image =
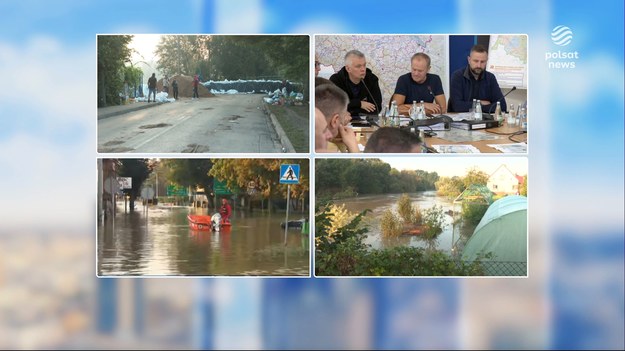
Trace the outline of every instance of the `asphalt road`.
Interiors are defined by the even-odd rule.
[[[249,94],[251,95],[218,95],[214,97],[193,100],[185,98],[172,103],[166,103],[153,107],[98,120],[98,152],[103,153],[279,153],[283,151],[280,142],[271,124],[270,119],[261,109],[262,95]]]

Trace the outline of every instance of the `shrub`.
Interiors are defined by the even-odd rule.
[[[462,204],[462,217],[465,222],[473,225],[477,225],[479,223],[489,206],[490,205],[479,203],[471,202],[467,202]]]
[[[397,203],[397,211],[400,217],[404,222],[406,224],[413,222],[413,213],[411,201],[409,196],[405,194],[402,194]]]
[[[402,226],[401,219],[396,216],[389,208],[383,214],[380,223],[380,227],[381,233],[383,237],[395,237],[400,235],[402,231]]]
[[[423,216],[422,211],[418,204],[415,204],[413,208],[413,214],[412,223],[416,225],[421,225],[423,221]]]
[[[423,224],[425,225],[425,229],[422,237],[426,239],[434,239],[438,237],[442,232],[444,225],[444,215],[443,211],[442,206],[434,205],[434,206],[424,211],[423,220]]]

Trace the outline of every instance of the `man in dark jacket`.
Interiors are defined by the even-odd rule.
[[[330,77],[330,80],[341,89],[347,93],[349,99],[348,110],[352,116],[356,116],[361,113],[366,114],[371,114],[380,112],[382,102],[382,98],[377,76],[373,74],[371,70],[366,67],[366,60],[364,54],[357,50],[350,50],[345,56],[345,65],[341,70]]]
[[[155,100],[156,90],[156,86],[157,80],[155,76],[155,73],[153,73],[151,77],[148,80],[148,102],[150,102],[150,96],[153,95],[153,101],[156,102]]]
[[[472,107],[473,98],[481,101],[481,108],[484,113],[488,113],[493,112],[497,101],[501,101],[501,111],[507,111],[506,103],[496,78],[492,73],[486,71],[486,66],[488,59],[488,54],[485,48],[481,45],[475,45],[472,48],[468,57],[468,65],[464,68],[458,70],[453,73],[451,79],[449,112],[468,112]]]

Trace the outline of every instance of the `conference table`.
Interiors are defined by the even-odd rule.
[[[425,137],[425,142],[428,147],[429,152],[436,153],[496,153],[527,154],[527,133],[522,131],[519,126],[508,126],[505,122],[503,126],[483,129],[469,130],[452,127],[447,130],[431,130],[435,135]],[[368,139],[379,127],[375,125],[355,125],[351,127],[355,134],[361,151],[363,151]],[[328,144],[328,148],[330,152],[346,152],[346,147],[338,137]]]

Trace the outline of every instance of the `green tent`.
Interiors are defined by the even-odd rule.
[[[502,198],[491,204],[471,236],[464,248],[462,258],[466,261],[474,261],[480,253],[492,252],[494,257],[490,259],[483,259],[486,275],[504,276],[519,275],[523,276],[527,275],[527,197],[515,195]]]

